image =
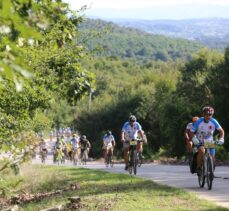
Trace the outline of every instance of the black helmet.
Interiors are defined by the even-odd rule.
[[[205,106],[202,111],[203,111],[204,115],[213,115],[214,113],[214,109],[213,108],[209,106]]]
[[[107,130],[106,133],[107,135],[111,135],[111,131],[109,130]]]
[[[84,135],[82,135],[81,138],[82,141],[85,141],[86,140],[86,136]]]
[[[129,122],[136,122],[136,117],[134,115],[130,115],[129,120]]]

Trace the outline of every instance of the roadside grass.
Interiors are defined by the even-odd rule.
[[[31,193],[45,192],[58,190],[70,187],[70,184],[75,183],[80,184],[80,189],[72,191],[64,192],[63,195],[46,198],[41,201],[28,203],[21,206],[22,210],[31,211],[39,210],[68,202],[68,197],[73,196],[80,196],[81,202],[84,206],[81,210],[98,210],[129,211],[174,210],[228,210],[205,200],[199,199],[194,195],[183,190],[162,185],[157,184],[149,180],[145,180],[137,177],[121,174],[116,174],[105,172],[98,170],[93,170],[82,168],[33,165],[27,165],[22,168],[21,172],[23,180],[15,191],[18,195],[24,191]]]

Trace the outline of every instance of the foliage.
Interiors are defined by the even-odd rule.
[[[18,164],[24,161],[29,155],[36,141],[36,133],[42,130],[50,128],[53,124],[53,120],[46,116],[50,107],[50,102],[57,102],[61,99],[68,102],[68,107],[75,104],[78,99],[92,86],[94,76],[84,69],[80,63],[80,59],[85,56],[84,48],[77,43],[74,38],[78,37],[77,25],[82,20],[80,16],[70,10],[67,4],[59,0],[52,1],[46,0],[37,1],[33,0],[11,0],[7,1],[1,1],[0,14],[1,14],[0,23],[0,64],[2,81],[0,92],[0,109],[2,126],[0,132],[0,152],[9,152],[13,155],[3,166],[0,170],[1,171],[9,167],[15,167],[16,172],[18,169]],[[30,142],[26,138],[31,137]]]
[[[89,51],[93,51],[95,49],[100,49],[100,51],[97,51],[97,55],[102,56],[108,57],[129,58],[133,58],[137,60],[153,60],[168,61],[182,59],[186,60],[191,58],[191,54],[195,52],[203,46],[194,41],[190,41],[182,39],[169,38],[161,35],[154,35],[143,32],[136,29],[120,27],[113,23],[109,22],[105,22],[101,20],[88,20],[79,26],[81,26],[81,32],[82,38],[89,34],[93,31],[98,32],[105,31],[106,33],[93,37],[86,42]]]

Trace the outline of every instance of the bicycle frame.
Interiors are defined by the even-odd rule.
[[[106,154],[106,159],[105,162],[107,168],[109,166],[109,163],[112,168],[113,166],[113,146],[111,147],[107,147],[103,150],[106,150],[107,156]]]
[[[205,184],[205,180],[207,180],[208,189],[210,190],[212,189],[212,185],[214,177],[214,162],[212,157],[210,153],[210,148],[215,148],[215,144],[206,142],[208,143],[204,143],[205,150],[204,159],[203,161],[201,174],[198,177],[198,179],[200,187],[204,187]]]
[[[129,149],[129,165],[128,170],[129,168],[129,174],[133,174],[132,173],[133,170],[135,175],[137,174],[137,169],[139,158],[139,153],[137,151],[137,144],[138,142],[142,142],[144,140],[138,139],[133,140],[129,141],[130,146]]]

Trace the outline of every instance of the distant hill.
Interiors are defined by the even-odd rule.
[[[181,59],[190,59],[192,53],[196,52],[204,46],[196,42],[183,39],[173,38],[169,38],[165,36],[159,35],[154,35],[135,29],[131,28],[121,27],[113,23],[100,20],[89,19],[80,26],[81,36],[82,39],[88,39],[86,44],[87,44],[89,50],[92,50],[100,46],[104,49],[96,54],[103,56],[127,58],[141,59],[146,60],[160,60],[165,61]],[[102,33],[99,37],[86,38],[93,33],[99,33],[107,30],[107,33]]]
[[[229,43],[229,19],[217,18],[211,18],[209,19],[198,19],[176,20],[146,20],[124,19],[112,19],[111,21],[121,26],[130,27],[145,31],[146,32],[154,34],[159,34],[173,37],[186,38],[184,39],[194,40],[206,45],[211,48],[224,49]]]

